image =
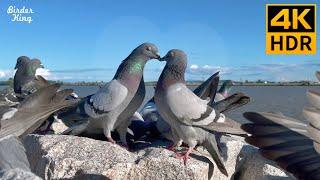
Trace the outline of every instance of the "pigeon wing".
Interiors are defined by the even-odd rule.
[[[211,101],[213,101],[217,91],[219,82],[219,72],[218,72],[214,74],[199,86],[193,91],[194,93],[202,99],[205,99],[209,97]]]
[[[8,135],[14,135],[20,137],[27,134],[32,132],[38,128],[49,116],[60,109],[72,106],[79,102],[76,100],[65,100],[66,96],[67,96],[73,92],[72,90],[68,89],[57,92],[55,92],[59,89],[60,85],[54,84],[47,87],[43,88],[39,90],[35,93],[28,96],[18,107],[17,111],[13,114],[11,118],[1,121],[0,138],[4,137]]]
[[[299,179],[320,179],[320,155],[314,150],[312,138],[310,139],[308,131],[308,126],[306,122],[301,121],[278,114],[268,113],[263,113],[247,112],[243,116],[253,123],[241,125],[243,129],[253,136],[246,137],[246,142],[260,148],[262,155],[267,158],[276,162],[280,167],[293,174]]]
[[[304,115],[309,122],[308,127],[308,131],[311,138],[314,142],[314,147],[316,151],[320,154],[320,94],[316,92],[310,90],[307,92],[307,96],[310,103],[311,105],[312,103],[313,107],[305,108],[303,111]]]
[[[117,107],[124,101],[127,96],[128,92],[128,89],[118,81],[116,80],[112,80],[112,81],[103,87],[95,94],[90,97],[88,97],[88,100],[85,105],[85,110],[88,115],[92,117],[93,115],[93,118],[96,114],[96,112],[102,113],[106,113],[113,110]]]
[[[176,84],[169,87],[169,88],[167,92],[167,97],[166,95],[168,105],[171,111],[176,117],[176,119],[180,120],[182,123],[190,125],[207,125],[211,123],[215,119],[216,115],[215,111],[211,107],[207,105],[208,101],[204,100],[203,100],[196,95],[189,89],[183,84]]]

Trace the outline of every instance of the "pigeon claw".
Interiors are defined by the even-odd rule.
[[[112,137],[107,137],[107,140],[113,144],[116,144],[116,140],[115,142]]]
[[[172,143],[170,144],[165,148],[171,151],[174,151],[175,153],[175,147],[174,143]]]
[[[184,165],[186,165],[189,158],[190,153],[192,152],[193,148],[191,148],[189,147],[186,153],[183,154],[181,153],[176,152],[175,154],[176,158],[183,159],[184,163]]]

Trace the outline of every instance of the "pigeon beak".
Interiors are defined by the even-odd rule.
[[[156,59],[160,60],[161,58],[162,57],[158,54],[156,54],[155,56],[155,60]]]
[[[163,58],[159,58],[159,61],[165,61],[166,60],[165,57],[161,57]]]

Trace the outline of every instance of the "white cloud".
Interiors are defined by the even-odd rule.
[[[50,79],[51,75],[52,75],[49,69],[40,68],[36,70],[36,75],[40,75],[47,79]]]
[[[208,65],[204,65],[203,68],[204,69],[211,69],[214,68]]]
[[[2,71],[0,71],[0,78],[6,77],[5,76],[6,74]]]
[[[0,70],[0,79],[5,80],[9,79],[11,76],[13,78],[15,71],[16,70],[11,70],[13,69],[9,70]]]
[[[199,68],[198,65],[192,64],[190,67],[190,69],[195,70]]]

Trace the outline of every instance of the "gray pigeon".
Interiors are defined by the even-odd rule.
[[[71,94],[74,90],[68,89],[57,92],[60,87],[58,84],[54,84],[40,89],[36,92],[28,96],[16,107],[8,107],[2,106],[0,109],[1,113],[0,128],[0,138],[10,135],[14,135],[19,137],[32,132],[36,130],[50,115],[59,110],[76,104],[79,100],[65,100],[65,98]]]
[[[158,50],[154,44],[148,43],[143,43],[132,51],[130,55],[121,63],[113,79],[107,84],[92,95],[87,97],[84,106],[85,113],[90,116],[89,122],[78,126],[72,127],[63,133],[66,134],[78,135],[82,133],[95,134],[103,132],[109,141],[114,143],[115,142],[111,136],[111,132],[116,129],[119,134],[120,139],[124,146],[127,146],[126,135],[128,126],[130,125],[130,119],[142,103],[145,96],[145,88],[143,76],[143,70],[147,61],[151,59],[159,59]]]
[[[22,56],[17,59],[17,62],[15,68],[17,70],[14,77],[14,91],[18,96],[19,94],[22,98],[26,95],[28,95],[35,92],[36,90],[48,85],[48,83],[44,78],[36,76],[36,70],[43,67],[40,60],[39,59],[35,59],[29,60],[31,59],[26,56]]]
[[[313,107],[308,107],[303,110],[304,115],[308,121],[299,120],[285,116],[281,113],[268,113],[246,112],[243,116],[253,123],[242,125],[243,129],[252,135],[246,138],[247,142],[259,148],[262,155],[268,159],[275,161],[281,168],[294,175],[298,179],[320,179],[320,99],[320,93],[313,91],[308,91],[307,96],[310,103]],[[320,81],[320,71],[316,73],[316,75]]]
[[[228,174],[219,154],[214,132],[236,132],[240,131],[231,127],[223,123],[217,123],[226,117],[225,116],[216,111],[208,105],[209,100],[203,100],[191,91],[186,85],[184,76],[187,65],[187,56],[182,50],[170,50],[166,55],[166,56],[160,59],[167,62],[165,67],[161,74],[156,87],[154,99],[159,113],[163,118],[171,127],[173,134],[174,142],[174,146],[179,146],[183,142],[187,144],[189,148],[183,157],[185,164],[190,154],[196,145],[203,145],[208,151],[217,165],[220,171],[228,177]]]

